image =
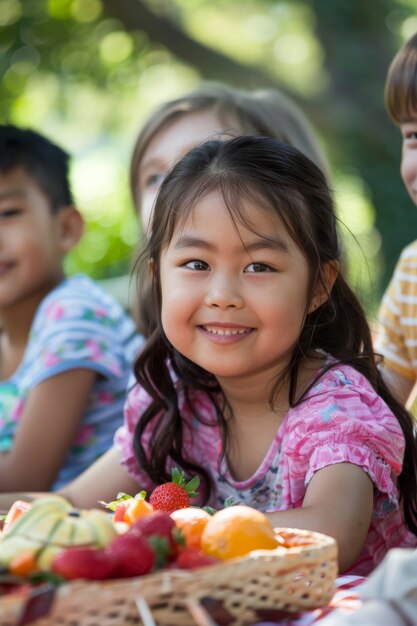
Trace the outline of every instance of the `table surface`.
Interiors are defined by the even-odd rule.
[[[361,585],[365,582],[366,578],[355,576],[341,576],[336,579],[336,585],[337,589],[333,598],[329,604],[322,608],[289,617],[284,617],[277,621],[269,621],[257,622],[256,626],[274,626],[278,624],[281,626],[319,626],[322,619],[337,609],[342,613],[348,613],[356,610],[361,606],[360,593]]]

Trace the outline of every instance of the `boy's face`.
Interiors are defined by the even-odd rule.
[[[0,172],[0,313],[31,302],[37,304],[47,292],[61,280],[63,274],[62,265],[63,255],[60,248],[60,213],[52,214],[49,199],[31,176],[22,168],[17,168],[6,173]]]
[[[401,124],[400,127],[403,139],[402,148],[401,173],[402,178],[408,192],[413,201],[417,206],[417,111],[413,117]]]

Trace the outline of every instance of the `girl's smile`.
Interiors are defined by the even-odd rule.
[[[184,225],[177,228],[171,241],[161,256],[160,266],[162,297],[162,323],[168,339],[177,350],[189,359],[216,376],[220,383],[222,378],[246,377],[261,373],[271,380],[287,365],[294,346],[298,339],[305,318],[309,275],[306,260],[281,223],[263,208],[259,208],[254,202],[244,201],[243,208],[246,219],[245,225],[233,219],[220,192],[211,192],[197,203]]]
[[[253,328],[240,326],[240,325],[224,323],[215,322],[203,325],[200,326],[202,332],[205,333],[208,339],[216,343],[227,344],[235,343],[245,338],[256,329]]]

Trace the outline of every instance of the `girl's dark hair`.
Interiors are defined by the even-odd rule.
[[[167,459],[193,473],[198,473],[204,481],[207,496],[210,489],[210,481],[206,471],[195,461],[184,457],[182,420],[178,407],[178,391],[184,394],[192,414],[201,419],[192,400],[192,390],[201,390],[207,393],[214,405],[226,445],[227,431],[221,408],[225,407],[225,400],[214,376],[183,357],[167,339],[161,323],[160,258],[176,230],[183,225],[199,200],[214,191],[222,194],[229,214],[236,224],[242,224],[256,233],[256,227],[248,209],[249,202],[265,209],[273,220],[279,219],[305,256],[310,272],[304,325],[286,371],[281,374],[270,397],[270,403],[273,408],[275,392],[284,379],[289,382],[289,402],[292,407],[303,401],[306,391],[298,398],[296,394],[298,372],[302,358],[318,349],[333,356],[337,362],[349,364],[363,374],[396,416],[402,428],[406,443],[403,469],[399,477],[399,488],[403,501],[405,520],[409,528],[417,534],[417,445],[411,415],[394,399],[383,380],[373,351],[369,327],[362,307],[340,271],[325,302],[312,313],[308,313],[310,301],[317,289],[328,290],[324,273],[331,265],[338,267],[340,253],[333,202],[325,177],[316,165],[295,148],[271,138],[249,136],[225,141],[210,141],[191,150],[173,169],[162,184],[155,206],[149,242],[142,261],[152,259],[154,264],[153,303],[157,317],[157,326],[135,364],[135,374],[138,382],[150,394],[152,401],[138,423],[135,435],[135,451],[140,464],[156,484],[168,480]],[[151,423],[153,428],[150,449],[147,453],[142,444],[142,435]],[[171,372],[178,381],[174,385]]]

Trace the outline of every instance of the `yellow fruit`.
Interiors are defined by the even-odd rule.
[[[176,525],[181,531],[184,537],[186,546],[201,549],[201,539],[204,529],[211,517],[212,516],[203,509],[199,508],[188,507],[188,508],[179,509],[171,513],[171,518],[174,519]]]
[[[262,512],[244,505],[235,505],[219,511],[213,515],[207,523],[203,531],[201,541],[201,548],[204,553],[225,560],[245,555],[254,550],[263,549],[275,549],[278,545],[273,528],[268,519]]]
[[[7,567],[15,558],[24,554],[33,556],[40,570],[48,570],[56,554],[65,548],[77,545],[88,545],[94,547],[105,548],[116,535],[116,530],[110,517],[106,512],[95,509],[89,510],[78,510],[62,497],[54,495],[48,495],[33,502],[29,510],[22,514],[12,525],[8,526],[0,538],[0,564]]]

